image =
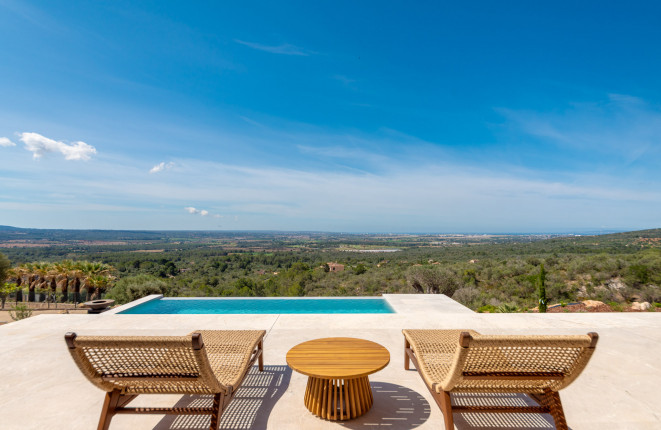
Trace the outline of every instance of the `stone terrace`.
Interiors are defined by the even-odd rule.
[[[581,377],[561,393],[567,419],[571,429],[661,429],[661,315],[656,313],[526,314],[476,314],[444,296],[408,295],[388,295],[389,300],[398,314],[324,315],[283,314],[269,315],[42,315],[0,327],[0,429],[96,429],[104,395],[82,376],[70,357],[63,339],[65,333],[116,335],[182,335],[197,329],[265,329],[265,373],[252,372],[224,415],[221,429],[393,429],[443,429],[442,415],[416,372],[403,370],[403,328],[474,329],[482,333],[579,334],[596,331],[600,338],[595,354]],[[306,378],[286,367],[285,354],[291,347],[306,340],[332,336],[360,337],[380,343],[390,351],[392,362],[383,370],[370,376],[375,398],[374,406],[367,414],[354,420],[335,423],[316,418],[305,409],[303,400]],[[530,415],[455,414],[455,422],[458,429],[487,429],[491,428],[552,429],[550,417]],[[110,430],[133,429],[204,429],[203,417],[179,417],[120,415],[113,418]],[[184,406],[200,400],[186,396],[140,396],[132,405]]]

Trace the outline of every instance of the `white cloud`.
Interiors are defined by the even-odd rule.
[[[149,173],[151,174],[160,172],[162,171],[171,169],[175,164],[172,162],[164,163],[166,162],[161,162],[150,169]]]
[[[185,210],[189,212],[191,214],[195,214],[203,216],[208,216],[209,214],[210,213],[206,210],[202,209],[198,209],[194,207],[186,207]]]
[[[306,50],[297,46],[285,43],[285,44],[274,46],[266,45],[234,39],[236,43],[244,45],[254,49],[276,54],[288,55],[301,56],[308,56],[312,54],[316,54],[316,52]]]
[[[6,147],[15,146],[16,144],[9,139],[5,137],[0,137],[0,147]]]
[[[27,150],[33,153],[35,159],[41,158],[44,154],[50,152],[61,153],[68,160],[89,160],[93,154],[97,152],[93,146],[81,141],[77,141],[70,144],[60,141],[56,141],[48,138],[37,133],[24,132],[19,134],[20,140],[24,143]]]

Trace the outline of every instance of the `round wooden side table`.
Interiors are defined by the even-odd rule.
[[[373,403],[373,397],[368,376],[386,367],[390,359],[390,355],[387,349],[377,343],[366,340],[353,338],[322,338],[301,343],[288,351],[286,358],[288,365],[294,370],[308,376],[308,380],[304,400],[305,406],[314,414],[327,420],[345,420],[355,418],[364,414],[370,409]]]

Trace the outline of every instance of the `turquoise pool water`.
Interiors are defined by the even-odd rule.
[[[161,298],[144,303],[120,312],[122,314],[309,314],[332,313],[352,314],[375,313],[395,313],[385,299],[381,298],[245,298]]]

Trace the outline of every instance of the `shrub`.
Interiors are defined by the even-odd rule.
[[[493,313],[497,312],[497,307],[493,305],[490,304],[479,307],[477,310],[478,313],[485,313],[483,312]]]
[[[354,272],[356,275],[360,275],[365,273],[367,270],[366,266],[364,264],[360,263],[354,268]]]
[[[142,275],[133,276],[120,279],[113,287],[109,289],[106,298],[113,299],[119,304],[127,303],[152,294],[167,294],[168,290],[168,284],[163,280],[150,275],[140,274]]]
[[[31,317],[33,312],[27,305],[23,304],[17,304],[13,310],[9,311],[10,317],[15,321],[16,321]]]
[[[482,303],[480,299],[480,292],[477,288],[473,287],[465,287],[459,289],[452,295],[452,299],[472,309],[478,307],[478,305]]]
[[[612,301],[607,303],[611,308],[614,311],[620,312],[624,310],[624,306],[620,303]]]

